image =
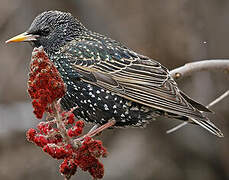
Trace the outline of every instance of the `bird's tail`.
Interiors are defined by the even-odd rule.
[[[195,116],[195,118],[189,117],[194,123],[202,127],[213,134],[219,137],[224,137],[224,136],[220,129],[215,126],[207,117],[200,118],[196,118]]]

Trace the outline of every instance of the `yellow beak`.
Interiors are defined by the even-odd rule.
[[[6,41],[5,43],[18,42],[33,41],[38,40],[36,38],[40,36],[36,35],[29,34],[26,32],[23,33],[18,35]]]

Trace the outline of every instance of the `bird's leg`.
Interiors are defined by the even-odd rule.
[[[100,126],[97,124],[95,125],[90,129],[88,133],[91,133],[92,132]]]
[[[103,125],[92,131],[90,131],[83,137],[92,137],[96,135],[106,129],[114,125],[116,122],[115,120],[112,120]]]
[[[86,137],[92,137],[98,134],[104,130],[112,126],[116,123],[116,121],[112,119],[112,120],[109,121],[105,124],[95,129],[95,126],[85,135],[75,140],[80,141],[82,140]]]

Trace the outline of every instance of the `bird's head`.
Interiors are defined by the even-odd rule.
[[[72,40],[76,37],[81,35],[86,29],[82,24],[69,13],[66,13],[58,11],[48,11],[40,14],[34,19],[31,25],[28,30],[23,33],[16,36],[6,41],[6,43],[15,42],[29,42],[35,47],[43,46],[45,50],[49,51],[53,51],[57,50],[67,42]]]

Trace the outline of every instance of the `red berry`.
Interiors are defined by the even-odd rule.
[[[37,134],[36,130],[31,128],[31,129],[28,130],[26,134],[27,138],[29,141],[33,141],[36,134]]]
[[[36,145],[41,147],[45,146],[48,142],[48,141],[44,136],[40,135],[41,136],[35,136],[33,140],[33,141]]]
[[[72,112],[67,118],[67,123],[69,124],[73,124],[75,120],[75,116]]]
[[[77,169],[77,165],[71,160],[68,160],[66,159],[61,163],[60,168],[60,172],[64,175],[66,175],[70,177],[70,176],[74,175]]]
[[[65,86],[63,81],[61,78],[59,73],[52,62],[49,59],[46,53],[41,49],[37,50],[37,48],[33,53],[30,68],[29,79],[28,88],[28,92],[33,101],[34,112],[37,118],[41,119],[46,109],[48,104],[50,104],[56,100],[57,99],[62,97],[65,93]]]

